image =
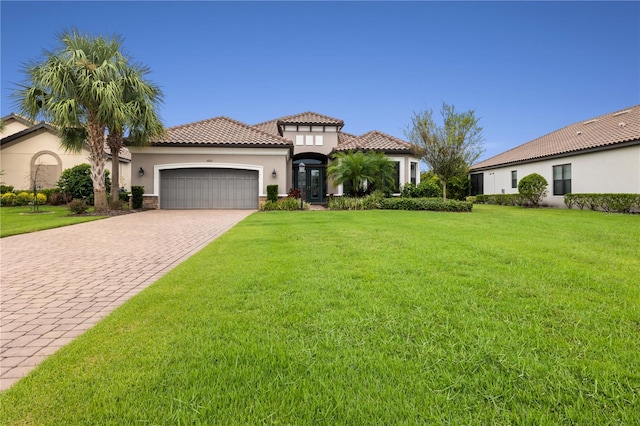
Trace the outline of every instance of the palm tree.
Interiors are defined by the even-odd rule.
[[[117,35],[111,38],[103,37],[95,37],[72,30],[63,32],[59,37],[60,44],[55,51],[45,51],[44,61],[25,64],[23,71],[26,75],[26,82],[20,85],[14,96],[18,101],[19,108],[23,114],[33,119],[42,118],[51,122],[61,130],[62,145],[68,150],[77,152],[81,149],[83,141],[87,141],[90,153],[91,175],[93,183],[95,208],[97,212],[108,209],[104,174],[105,164],[104,149],[106,128],[121,108],[122,93],[123,89],[118,77],[127,66],[128,61],[120,52],[121,40]]]
[[[365,194],[367,190],[366,184],[381,187],[393,180],[394,172],[394,166],[385,155],[381,152],[370,151],[366,153],[362,151],[347,151],[334,154],[332,163],[327,169],[327,174],[335,184],[339,185],[347,182],[351,184],[355,196],[360,196]]]
[[[144,78],[149,71],[148,67],[141,67],[137,65],[133,65],[126,68],[118,80],[122,90],[122,99],[116,112],[107,126],[108,128],[107,144],[110,149],[112,157],[112,179],[111,202],[118,201],[119,169],[119,154],[124,145],[124,134],[128,129],[129,135],[127,140],[130,145],[139,146],[148,145],[151,140],[164,134],[165,130],[156,111],[156,107],[162,102],[162,93],[158,86]]]

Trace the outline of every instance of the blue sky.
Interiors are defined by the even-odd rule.
[[[112,2],[14,2],[1,1],[1,113],[3,117],[16,109],[9,95],[21,79],[20,64],[41,57],[42,49],[55,47],[57,33],[70,26],[95,35],[121,34],[127,53],[152,69],[151,79],[162,87],[166,98],[160,112],[167,127],[222,115],[251,124],[310,110],[345,120],[346,132],[359,134],[376,129],[401,138],[413,112],[431,107],[438,115],[443,100],[461,110],[474,109],[484,129],[486,158],[578,121],[640,103],[640,2]]]

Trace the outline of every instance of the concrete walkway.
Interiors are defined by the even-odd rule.
[[[0,390],[5,390],[33,369],[44,359],[91,327],[119,306],[253,212],[249,211],[194,210],[184,211],[155,210],[131,214],[60,228],[4,238],[0,242]]]

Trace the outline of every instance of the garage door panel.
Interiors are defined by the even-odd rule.
[[[258,209],[258,172],[249,170],[223,169],[173,169],[161,171],[160,207],[166,209]]]

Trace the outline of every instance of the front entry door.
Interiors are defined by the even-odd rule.
[[[325,169],[321,168],[307,167],[306,176],[305,201],[312,203],[323,203],[325,200]]]

